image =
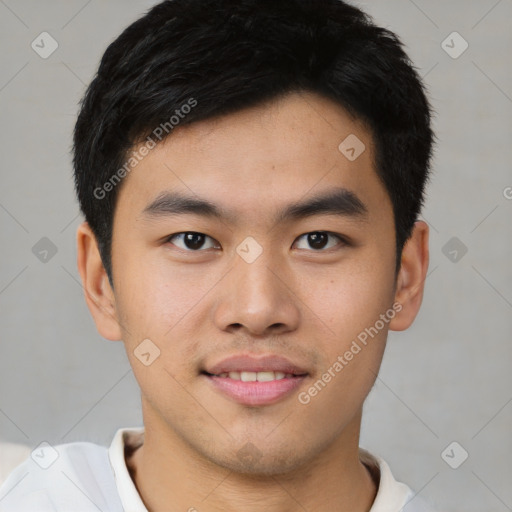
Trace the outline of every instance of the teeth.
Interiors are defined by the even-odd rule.
[[[275,375],[273,371],[267,371],[265,372],[259,372],[256,374],[256,378],[258,382],[266,382],[275,380]]]
[[[284,378],[291,378],[294,376],[291,374],[286,374],[283,372],[264,371],[260,372],[232,372],[219,374],[219,377],[228,377],[234,380],[240,380],[244,382],[267,382],[275,380],[280,380]]]

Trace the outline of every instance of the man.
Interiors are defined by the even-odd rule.
[[[384,460],[358,447],[363,404],[377,377],[389,330],[408,329],[420,308],[428,262],[428,226],[418,219],[428,175],[433,141],[429,105],[421,83],[395,34],[376,26],[363,12],[339,0],[172,0],[161,3],[125,30],[108,48],[82,102],[74,137],[74,161],[77,195],[86,220],[78,229],[78,265],[88,305],[100,334],[108,340],[122,340],[141,391],[144,428],[119,429],[109,449],[90,443],[71,443],[51,447],[60,457],[45,470],[29,459],[15,470],[0,490],[0,510],[79,511],[312,511],[379,512],[428,510],[427,504],[404,484],[396,481]]]

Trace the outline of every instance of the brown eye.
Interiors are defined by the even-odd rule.
[[[166,241],[175,245],[181,249],[189,251],[196,252],[203,248],[204,250],[205,241],[209,240],[214,242],[214,239],[202,233],[194,232],[185,232],[181,233],[177,233],[168,237]],[[207,245],[206,249],[213,248],[216,246],[211,243],[209,248]],[[172,240],[176,240],[179,242],[177,244]]]
[[[308,247],[298,247],[301,249],[312,249],[316,251],[320,251],[326,248],[329,249],[338,245],[345,245],[343,238],[335,234],[323,231],[315,231],[300,236],[299,239],[305,238]],[[337,243],[331,243],[329,246],[329,238],[337,239]]]

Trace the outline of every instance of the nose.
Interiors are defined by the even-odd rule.
[[[276,257],[264,250],[260,256],[253,262],[249,263],[239,256],[235,258],[234,267],[224,278],[223,292],[216,305],[214,312],[214,321],[219,329],[232,332],[243,331],[248,335],[255,336],[266,336],[296,330],[300,321],[300,301],[294,292],[294,279],[286,269],[285,262],[277,261]]]

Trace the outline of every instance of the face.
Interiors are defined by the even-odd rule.
[[[374,169],[374,145],[370,133],[336,104],[312,94],[292,94],[277,101],[214,120],[178,127],[166,141],[153,149],[124,180],[118,198],[114,220],[112,251],[113,281],[113,315],[141,390],[146,428],[156,430],[162,438],[179,440],[206,460],[232,470],[275,474],[297,468],[334,445],[357,421],[362,405],[377,376],[388,330],[396,315],[395,234],[391,202]],[[338,145],[354,134],[366,147],[361,154],[346,149]],[[113,328],[96,319],[100,332],[114,340]]]

